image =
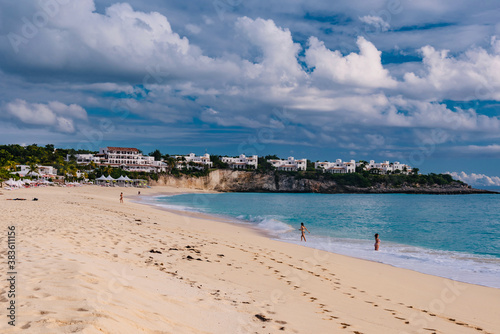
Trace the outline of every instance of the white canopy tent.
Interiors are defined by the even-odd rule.
[[[101,185],[105,185],[109,183],[111,181],[108,179],[109,178],[102,175],[94,181],[96,181],[96,184]]]

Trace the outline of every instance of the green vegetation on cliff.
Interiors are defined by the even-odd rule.
[[[339,174],[325,173],[318,171],[300,171],[298,172],[275,172],[278,173],[285,173],[294,175],[298,179],[327,180],[335,181],[339,186],[351,186],[365,188],[382,185],[386,187],[398,188],[404,185],[411,186],[422,186],[460,184],[464,184],[463,182],[455,180],[449,174],[436,174],[432,173],[427,175],[419,174],[412,174],[408,175],[404,174],[389,174],[385,175],[369,173],[365,171],[360,173]]]

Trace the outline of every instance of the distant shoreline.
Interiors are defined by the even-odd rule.
[[[339,175],[337,180],[330,176],[320,176],[315,179],[291,174],[270,172],[266,173],[260,173],[249,171],[221,170],[217,169],[204,176],[182,175],[161,175],[157,181],[150,180],[150,186],[164,186],[179,187],[207,191],[232,192],[292,193],[313,193],[336,194],[344,193],[361,194],[386,194],[390,193],[452,195],[479,194],[500,194],[496,191],[472,188],[468,185],[460,182],[455,182],[440,185],[436,184],[432,185],[406,182],[398,184],[394,184],[382,182],[374,182],[368,186],[363,187],[363,179],[344,180]],[[341,183],[346,181],[350,183]],[[348,175],[344,177],[352,177]]]

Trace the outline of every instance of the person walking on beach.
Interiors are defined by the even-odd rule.
[[[301,230],[301,242],[303,239],[306,243],[305,232],[306,230],[309,234],[310,233],[306,227],[305,227],[303,223],[301,223],[300,232]]]
[[[120,203],[123,203],[123,192],[121,192],[120,197]]]
[[[374,248],[375,246],[375,251],[378,251],[380,246],[380,242],[379,235],[377,232],[375,235],[375,243]]]

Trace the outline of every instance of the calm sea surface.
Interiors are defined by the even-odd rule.
[[[500,195],[417,195],[395,194],[280,194],[258,193],[224,193],[220,194],[188,194],[172,196],[160,196],[146,199],[149,203],[172,209],[201,212],[228,218],[238,223],[249,224],[266,231],[275,239],[300,244],[299,226],[302,221],[312,234],[306,234],[307,241],[304,245],[337,253],[375,261],[461,281],[500,288]],[[379,233],[382,243],[380,252],[373,251],[374,233]]]

